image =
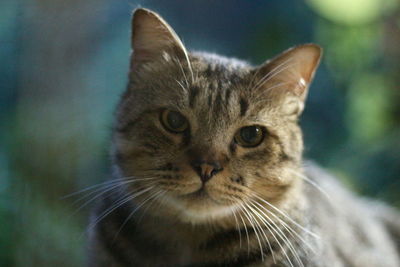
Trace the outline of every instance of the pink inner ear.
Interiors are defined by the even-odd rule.
[[[271,84],[282,82],[287,85],[287,90],[283,90],[279,91],[277,87],[274,93],[279,94],[290,91],[304,100],[307,93],[307,89],[313,78],[315,72],[318,66],[321,55],[321,49],[319,46],[312,44],[307,44],[292,48],[284,52],[262,66],[260,68],[260,73],[264,75],[268,75],[268,73],[272,73],[273,78],[265,80],[269,82],[262,86],[267,89],[271,87]]]

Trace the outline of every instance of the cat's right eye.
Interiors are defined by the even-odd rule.
[[[183,132],[188,129],[189,125],[189,124],[186,118],[180,113],[176,111],[169,110],[165,110],[161,112],[160,120],[161,122],[164,127],[165,128],[169,131],[175,133],[179,133]]]
[[[240,145],[244,147],[255,147],[259,145],[263,140],[265,135],[265,130],[264,128],[260,126],[254,125],[255,126],[250,126],[242,127],[236,134],[234,138],[235,142]]]

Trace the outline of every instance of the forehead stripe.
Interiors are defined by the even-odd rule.
[[[199,92],[199,88],[196,86],[192,86],[189,92],[189,107],[192,108],[193,108],[195,101],[195,99]]]
[[[242,97],[241,97],[239,101],[240,109],[240,116],[242,116],[243,117],[246,113],[248,109],[249,104],[248,104],[247,100]]]

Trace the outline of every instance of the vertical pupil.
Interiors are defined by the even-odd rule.
[[[242,129],[241,133],[242,139],[248,142],[254,141],[257,137],[259,130],[257,127],[247,127],[243,129]]]
[[[183,126],[184,122],[181,115],[179,113],[175,112],[169,112],[168,116],[167,117],[168,122],[171,127],[175,129],[180,127]]]

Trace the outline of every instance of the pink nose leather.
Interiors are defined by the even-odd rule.
[[[193,161],[191,164],[193,168],[200,177],[201,181],[204,183],[211,179],[215,174],[222,170],[222,168],[218,162],[205,162],[200,160],[198,161]]]

